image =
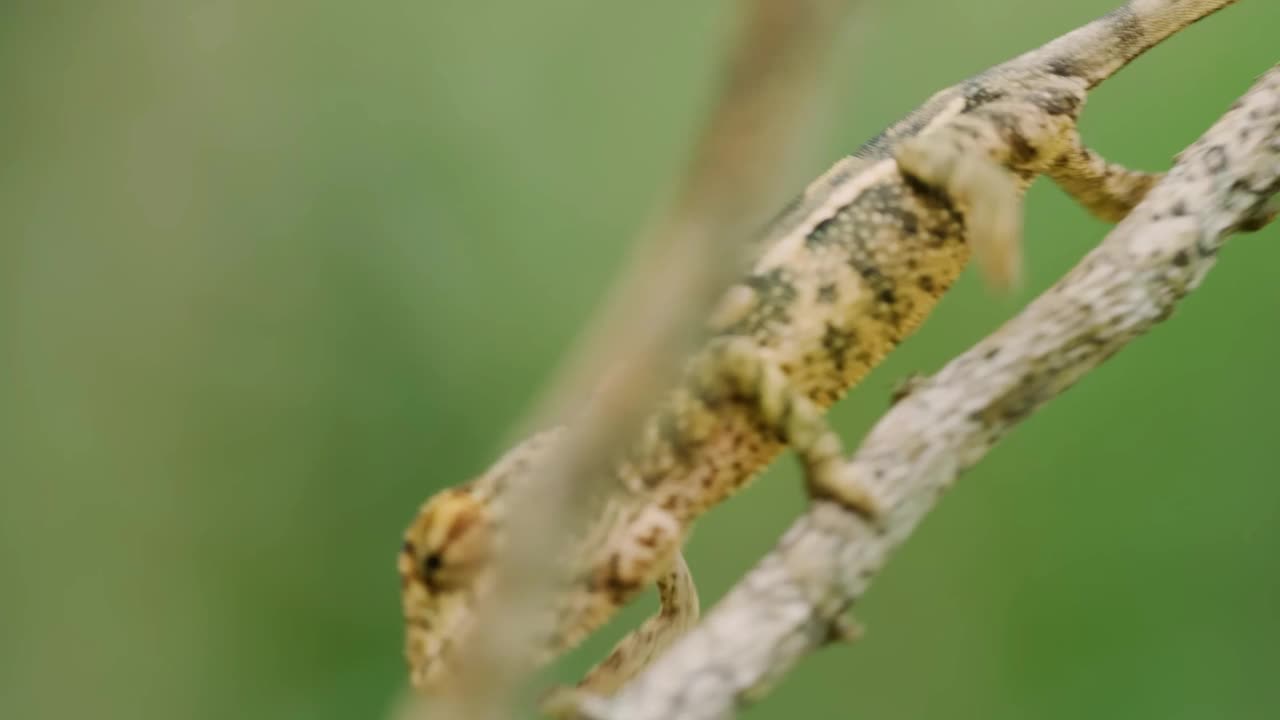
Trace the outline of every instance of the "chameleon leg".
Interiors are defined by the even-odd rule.
[[[1135,171],[1107,161],[1097,153],[1082,144],[1078,134],[1073,133],[1073,145],[1046,171],[1048,176],[1079,203],[1097,217],[1108,222],[1117,222],[1125,217],[1145,196],[1148,190],[1161,178],[1163,174]]]
[[[842,441],[828,423],[821,407],[805,394],[796,389],[784,371],[767,356],[767,352],[745,338],[734,337],[716,339],[695,369],[695,381],[707,403],[713,405],[729,400],[747,402],[757,420],[794,450],[802,462],[811,495],[835,501],[874,522],[882,515],[880,505],[866,488],[847,472]]]
[[[700,614],[699,600],[692,575],[682,555],[677,553],[669,568],[656,582],[660,603],[659,611],[621,639],[606,658],[590,670],[577,687],[564,687],[553,689],[542,703],[543,712],[554,717],[572,717],[583,693],[601,696],[610,695],[645,668],[655,658],[695,624]]]
[[[942,192],[946,198],[962,207],[977,261],[988,281],[1001,288],[1017,286],[1021,265],[1020,237],[1022,184],[1017,176],[1005,168],[1009,144],[1002,138],[997,125],[975,113],[956,117],[939,127],[901,142],[892,152],[903,176],[917,180]]]
[[[692,575],[682,555],[677,553],[670,569],[656,582],[660,601],[659,611],[644,621],[641,626],[624,637],[604,660],[589,671],[578,685],[579,689],[602,695],[610,694],[645,667],[677,638],[696,623],[700,612],[698,596]]]

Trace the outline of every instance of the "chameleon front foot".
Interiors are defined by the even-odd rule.
[[[932,132],[905,140],[894,151],[893,156],[903,174],[940,192],[949,200],[963,206],[967,230],[979,266],[990,285],[1001,290],[1013,289],[1020,282],[1022,261],[1020,235],[1022,222],[1020,197],[1021,191],[1016,176],[990,156],[988,148],[999,149],[1004,146],[993,126],[976,118],[962,116]]]
[[[853,474],[845,462],[843,444],[838,435],[830,426],[821,407],[792,383],[785,372],[761,349],[746,341],[734,338],[722,340],[706,355],[698,376],[705,400],[713,405],[730,399],[748,403],[757,419],[766,429],[780,438],[797,454],[804,468],[806,481],[811,496],[832,500],[875,522],[883,515],[882,508],[872,492]]]
[[[1048,168],[1047,175],[1078,203],[1096,217],[1107,222],[1119,222],[1144,198],[1149,190],[1162,178],[1163,174],[1131,170],[1121,165],[1110,162],[1083,144],[1078,134],[1074,132],[1069,137],[1070,146],[1056,162]]]

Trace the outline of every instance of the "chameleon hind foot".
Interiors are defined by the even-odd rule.
[[[563,718],[575,717],[583,697],[587,695],[604,696],[610,695],[638,674],[697,622],[700,614],[699,599],[692,575],[682,555],[677,553],[669,568],[656,582],[660,605],[658,611],[621,639],[606,658],[591,669],[575,687],[554,688],[541,703],[542,711],[552,717]]]

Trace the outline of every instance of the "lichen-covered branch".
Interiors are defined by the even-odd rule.
[[[907,538],[940,494],[1012,428],[1138,336],[1169,317],[1178,301],[1201,282],[1228,236],[1237,231],[1258,229],[1274,216],[1271,200],[1280,187],[1280,68],[1271,69],[1210,131],[1180,155],[1173,169],[1108,237],[1064,278],[1003,327],[952,362],[889,410],[850,460],[850,468],[875,495],[886,512],[878,526],[829,502],[817,502],[791,527],[778,544],[687,637],[611,699],[587,698],[580,709],[583,716],[599,720],[646,720],[724,718],[760,696],[801,658],[842,634],[845,610],[861,597],[892,549]]]

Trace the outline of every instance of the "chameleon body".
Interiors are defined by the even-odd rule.
[[[688,363],[681,381],[644,425],[643,434],[614,466],[615,497],[571,561],[573,582],[556,609],[556,630],[534,660],[545,661],[576,644],[649,585],[659,585],[661,611],[625,638],[582,684],[591,691],[608,693],[640,669],[698,617],[696,591],[679,551],[696,518],[738,490],[788,445],[803,461],[810,490],[875,520],[880,510],[855,477],[841,477],[841,442],[823,421],[823,412],[917,327],[963,269],[973,246],[988,277],[1006,284],[1016,279],[1021,194],[1035,177],[1047,174],[1095,215],[1113,221],[1125,216],[1159,177],[1109,164],[1082,145],[1075,126],[1087,92],[1158,41],[1235,0],[1135,0],[1080,29],[942,91],[815,181],[768,227],[767,241],[749,275],[729,290],[710,321],[710,340]],[[492,585],[491,556],[501,546],[507,488],[528,478],[556,444],[557,430],[522,442],[474,481],[430,497],[408,528],[399,560],[411,682],[427,692],[448,688],[458,647],[473,627],[473,608]]]

